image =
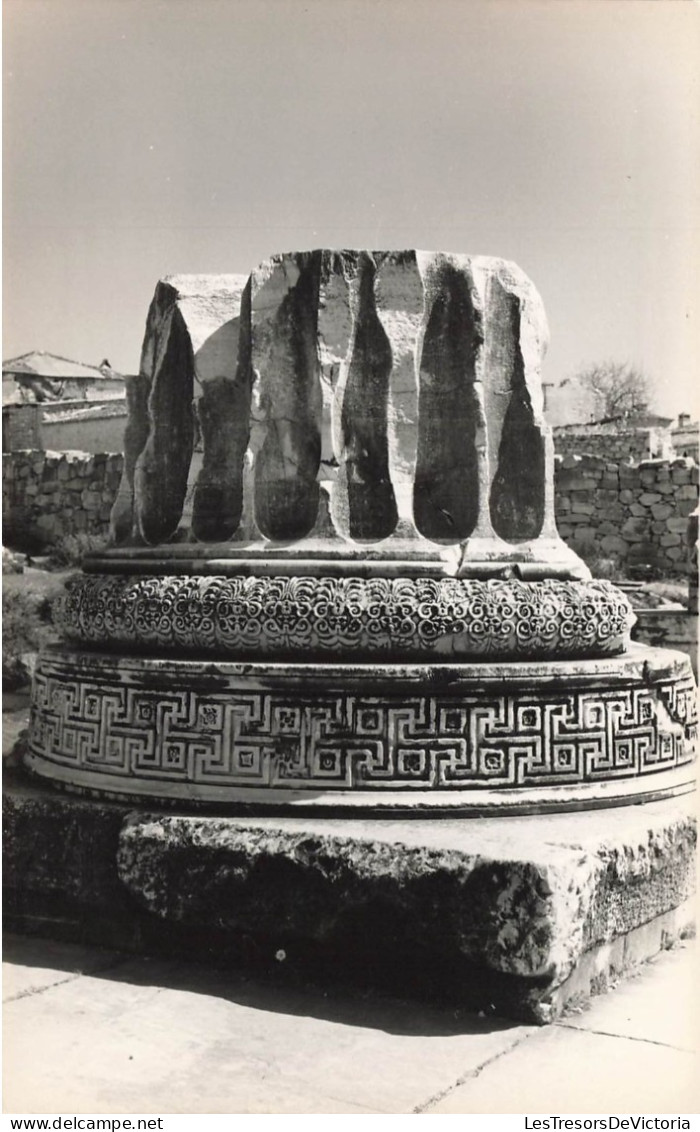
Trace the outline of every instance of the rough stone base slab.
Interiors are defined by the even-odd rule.
[[[261,971],[272,970],[284,978],[373,986],[385,992],[446,1000],[487,1013],[546,1023],[688,930],[694,878],[695,827],[692,796],[614,810],[493,819],[377,820],[306,818],[238,818],[151,812],[122,803],[88,800],[55,793],[16,773],[5,798],[5,918],[11,929],[138,951],[176,954]]]

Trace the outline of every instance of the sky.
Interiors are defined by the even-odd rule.
[[[700,212],[700,6],[693,0],[4,0],[4,213],[3,358],[38,348],[94,364],[106,357],[121,372],[137,371],[147,309],[158,278],[180,272],[247,272],[273,252],[320,247],[420,248],[501,256],[519,262],[543,296],[552,334],[543,380],[555,383],[604,358],[630,362],[648,373],[659,412],[698,411]]]

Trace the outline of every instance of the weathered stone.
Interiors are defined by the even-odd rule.
[[[67,583],[62,599],[56,606],[53,620],[65,638],[79,644],[179,652],[183,649],[220,656],[337,657],[346,649],[357,655],[405,658],[475,657],[528,659],[595,655],[623,651],[634,618],[628,601],[618,589],[605,581],[569,583],[554,580],[538,582],[450,579],[353,579],[276,577],[123,578],[119,576],[76,576]]]
[[[24,572],[25,559],[24,555],[13,553],[8,547],[2,546],[2,574],[16,574]]]
[[[639,503],[646,507],[656,503],[660,502],[661,498],[660,494],[656,492],[643,492],[639,499]]]
[[[580,474],[577,473],[569,478],[562,474],[559,478],[559,484],[561,488],[571,492],[589,492],[591,486],[589,481],[583,478]]]
[[[87,577],[69,588],[61,619],[80,647],[50,646],[37,660],[25,766],[62,788],[196,812],[134,815],[96,850],[110,866],[101,879],[109,896],[122,886],[131,904],[125,934],[215,939],[225,948],[250,939],[296,941],[318,956],[380,954],[384,971],[412,963],[545,1021],[567,1000],[566,986],[614,940],[675,912],[689,896],[691,831],[685,816],[650,827],[643,810],[690,791],[697,740],[697,698],[687,656],[627,643],[631,609],[612,585],[590,581],[587,567],[561,540],[555,528],[552,437],[543,417],[540,369],[548,331],[538,294],[521,271],[506,261],[441,253],[325,251],[278,255],[255,269],[222,323],[237,341],[200,366],[196,358],[218,330],[196,339],[183,284],[159,284],[149,316],[142,367],[131,401],[134,421],[113,528],[120,545],[86,558]],[[664,562],[645,496],[660,502],[654,461],[619,478],[637,512],[622,523],[624,502],[597,494],[611,474],[606,456],[563,468],[571,543],[598,555],[602,521],[638,563]],[[588,841],[553,842],[551,824],[537,823],[535,845],[524,846],[512,820],[567,809],[568,836],[585,807],[608,809]],[[90,525],[100,522],[110,461],[97,455],[83,491]],[[80,838],[70,827],[71,844],[47,866],[75,873]],[[616,808],[630,809],[635,832],[610,840]],[[361,811],[395,819],[353,831],[351,816]],[[220,817],[252,807],[273,811],[271,820]],[[403,812],[446,819],[396,829]],[[42,883],[22,883],[20,896],[41,905]]]
[[[84,800],[35,788],[18,774],[9,775],[4,801],[5,921],[13,930],[57,933],[64,938],[133,950],[214,959],[250,969],[265,966],[283,948],[291,977],[332,977],[413,996],[449,999],[453,1004],[541,1023],[553,1021],[568,1002],[578,1003],[615,942],[632,941],[638,927],[660,922],[651,953],[686,927],[693,913],[684,906],[692,892],[695,836],[692,809],[678,799],[641,807],[549,815],[544,838],[541,818],[382,822],[304,818],[231,818],[152,814],[133,805]]]
[[[584,465],[587,470],[598,472],[602,472],[606,468],[607,462],[604,458],[593,454],[587,454],[584,461]]]
[[[624,538],[615,534],[607,534],[601,540],[601,548],[605,554],[618,554],[625,555],[627,548],[627,544]]]
[[[142,352],[140,374],[127,384],[129,416],[126,435],[124,480],[113,519],[113,537],[119,540],[138,532],[146,541],[157,542],[172,536],[182,518],[195,443],[192,403],[200,403],[200,426],[206,436],[209,432],[209,420],[218,416],[218,434],[225,444],[231,417],[234,434],[238,427],[236,401],[229,402],[232,389],[243,389],[245,382],[236,384],[240,301],[247,280],[241,276],[172,276],[159,282],[150,309]],[[210,443],[202,472],[201,490],[207,501],[201,506],[220,510],[222,521],[227,521],[233,504],[224,488],[227,457]]]
[[[632,632],[634,639],[656,647],[662,647],[684,652],[689,658],[697,681],[698,645],[698,627],[697,610],[668,608],[638,609],[636,622]]]
[[[647,522],[644,518],[632,517],[625,522],[621,529],[621,533],[625,538],[635,540],[644,537],[647,527]]]
[[[595,493],[595,499],[596,507],[604,510],[609,506],[614,506],[618,504],[619,498],[619,494],[617,490],[601,489]]]
[[[543,418],[539,368],[548,337],[539,295],[517,266],[494,258],[420,252],[315,251],[276,256],[257,268],[240,294],[240,330],[227,375],[212,376],[198,405],[204,450],[195,490],[191,529],[200,543],[229,543],[224,556],[234,562],[278,555],[276,544],[307,539],[317,564],[365,556],[377,575],[390,560],[446,564],[463,576],[498,574],[502,563],[518,562],[529,576],[587,576],[586,566],[559,540],[554,521],[551,434]],[[193,385],[191,331],[182,309],[183,283],[160,284],[149,317],[141,372],[150,380],[148,440],[135,463],[133,504],[139,536],[154,547],[189,526],[184,500],[193,441],[183,433]],[[183,566],[203,553],[175,547],[167,552]],[[126,545],[133,537],[117,509],[114,534]],[[297,573],[307,573],[303,544],[283,556],[297,559]],[[128,481],[119,506],[129,506]]]
[[[672,466],[671,478],[674,485],[689,485],[691,482],[691,472],[689,467],[680,467]]]
[[[28,766],[62,783],[110,792],[214,802],[294,804],[299,790],[306,802],[356,806],[364,791],[375,807],[435,806],[484,808],[531,804],[541,790],[540,804],[561,802],[551,788],[566,782],[569,801],[575,796],[572,783],[604,785],[610,775],[617,791],[637,791],[644,777],[693,760],[697,738],[697,701],[687,658],[671,652],[632,648],[621,656],[596,660],[508,663],[417,664],[232,662],[205,655],[188,661],[169,655],[136,657],[54,647],[44,650],[37,662]],[[592,617],[588,627],[592,642],[604,630]],[[548,621],[541,619],[545,642],[549,637]],[[644,744],[630,741],[644,733]]]
[[[573,534],[573,541],[579,545],[584,545],[589,544],[596,538],[596,532],[595,528],[587,524],[587,516],[579,517],[584,525],[577,526]]]

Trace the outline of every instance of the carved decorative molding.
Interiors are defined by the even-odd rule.
[[[67,640],[92,645],[210,653],[234,658],[247,656],[344,657],[525,659],[595,656],[620,653],[628,642],[634,615],[625,594],[606,581],[585,582],[498,580],[295,577],[125,577],[109,576],[79,576],[69,582],[55,614],[58,627]]]
[[[552,666],[523,664],[499,687],[495,672],[483,678],[488,665],[462,666],[457,688],[438,691],[407,682],[411,674],[400,666],[366,666],[361,680],[356,667],[341,689],[338,672],[312,665],[228,665],[70,653],[55,648],[42,655],[37,666],[32,714],[31,755],[43,773],[69,784],[88,772],[99,789],[187,795],[187,789],[234,787],[286,787],[302,790],[417,788],[435,790],[553,786],[651,775],[691,761],[697,739],[697,700],[689,663],[670,653],[674,663],[643,684],[635,665],[628,662],[613,681],[605,661],[559,662]]]

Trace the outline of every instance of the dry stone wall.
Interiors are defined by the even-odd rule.
[[[625,564],[649,563],[665,573],[680,574],[687,571],[687,538],[688,518],[698,504],[698,466],[689,458],[643,460],[637,464],[616,462],[592,455],[579,456],[569,455],[555,461],[555,506],[558,528],[563,539],[580,553],[616,559]]]
[[[97,454],[26,450],[3,454],[3,543],[29,550],[52,545],[64,537],[82,534],[107,536],[111,509],[120,483],[123,460],[122,454]]]
[[[601,426],[596,428],[592,427],[563,426],[557,427],[553,430],[555,454],[563,456],[586,454],[602,457],[607,461],[629,461],[638,462],[651,458],[672,458],[673,454],[670,434],[665,430],[646,427],[631,427],[622,429],[617,426]]]
[[[668,574],[685,574],[687,567],[687,520],[698,504],[698,467],[692,459],[647,460],[638,464],[620,463],[589,455],[558,457],[555,463],[555,512],[561,537],[576,551],[595,556],[618,559],[622,563],[648,562]],[[65,536],[79,534],[106,535],[123,468],[123,455],[64,452],[19,451],[3,455],[3,518],[5,543],[12,545],[15,532],[29,532],[39,542],[48,545]]]

